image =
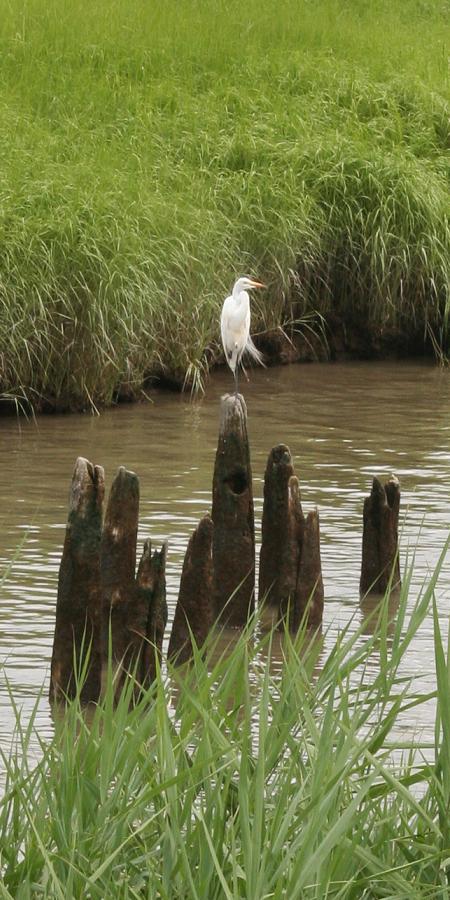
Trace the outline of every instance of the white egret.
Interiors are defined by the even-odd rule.
[[[236,396],[238,392],[238,367],[244,352],[248,352],[251,357],[264,366],[262,355],[255,346],[250,336],[250,300],[247,289],[264,288],[265,285],[246,276],[237,279],[233,287],[232,292],[224,301],[221,316],[221,336],[226,360],[234,375]]]

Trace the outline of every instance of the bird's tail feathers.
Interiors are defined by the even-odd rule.
[[[257,349],[253,342],[251,337],[249,336],[245,347],[245,351],[257,362],[261,365],[265,367],[265,364],[263,360],[263,356],[261,352]]]

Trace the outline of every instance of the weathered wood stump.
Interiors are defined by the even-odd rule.
[[[167,554],[167,541],[163,545],[161,550],[152,552],[151,543],[148,539],[144,544],[144,548],[137,572],[135,600],[133,606],[132,619],[128,623],[128,631],[134,631],[130,656],[138,662],[137,675],[138,681],[144,688],[150,685],[156,677],[157,660],[161,662],[163,639],[167,620],[166,584],[165,573]]]
[[[255,558],[254,514],[249,444],[247,430],[247,413],[243,396],[226,394],[221,399],[220,426],[213,481],[212,519],[214,524],[213,539],[213,594],[215,615],[230,626],[243,626],[254,609]]]
[[[374,477],[371,494],[364,500],[363,523],[362,562],[361,568],[360,589],[361,594],[374,593],[383,595],[390,584],[392,588],[399,588],[401,584],[398,548],[398,526],[400,502],[400,483],[392,474],[384,486],[378,477]]]
[[[288,617],[290,628],[298,628],[308,606],[307,621],[310,626],[321,625],[323,608],[323,584],[321,571],[319,519],[317,510],[309,513],[306,519],[303,513],[298,480],[295,475],[289,448],[284,444],[278,444],[269,455],[265,475],[259,581],[259,601],[262,605],[263,622],[267,624],[276,623],[283,628],[283,621]]]
[[[213,572],[212,558],[213,524],[211,516],[205,516],[190,537],[182,569],[179,594],[168,650],[168,658],[178,664],[183,664],[192,657],[191,633],[198,647],[202,646],[207,638],[215,619],[212,590]]]
[[[295,595],[294,614],[294,628],[298,629],[305,615],[308,627],[317,628],[321,626],[323,617],[324,597],[320,550],[320,526],[318,509],[313,509],[307,515],[304,524],[297,582]]]
[[[104,491],[104,470],[99,466],[94,466],[87,460],[81,457],[76,460],[70,491],[68,520],[59,574],[56,615],[49,696],[51,702],[72,698],[77,690],[74,672],[81,673],[86,662],[87,672],[81,692],[82,702],[97,701],[100,689],[101,659],[101,615],[100,552]]]
[[[271,450],[266,467],[264,482],[264,499],[262,521],[262,537],[260,557],[258,598],[260,603],[264,604],[265,614],[269,613],[276,622],[287,614],[289,605],[293,607],[297,578],[302,534],[304,523],[296,481],[291,483],[294,473],[290,450],[285,444],[279,444]]]
[[[135,593],[136,549],[138,525],[139,501],[139,480],[136,474],[126,470],[123,466],[119,468],[111,487],[107,505],[101,543],[101,571],[103,626],[103,683],[105,678],[107,658],[111,654],[113,670],[122,669],[123,677],[117,676],[117,692],[120,688],[133,660],[133,628],[129,628],[130,620],[133,620]]]
[[[160,654],[167,616],[165,578],[166,545],[152,556],[150,541],[145,544],[136,578],[136,548],[139,507],[139,478],[133,473],[120,466],[112,485],[106,511],[101,544],[101,570],[103,625],[103,667],[102,684],[105,680],[107,662],[110,650],[115,681],[115,695],[119,694],[128,677],[136,677],[137,687],[148,684],[154,678],[156,667],[155,651]]]
[[[139,501],[139,482],[137,476],[121,467],[112,484],[103,527],[104,470],[79,457],[76,464],[71,487],[68,522],[60,569],[49,700],[70,699],[75,695],[77,676],[86,667],[86,675],[80,695],[82,702],[98,701],[106,675],[108,656],[110,649],[116,681],[116,696],[130,674],[137,678],[135,694],[153,681],[156,673],[156,659],[161,657],[163,637],[167,618],[165,571],[167,545],[152,554],[150,541],[146,541],[137,576],[135,572]]]
[[[165,571],[167,544],[153,554],[150,541],[146,542],[136,575],[136,549],[139,507],[139,481],[136,475],[120,466],[112,485],[103,523],[104,470],[80,457],[76,463],[71,485],[68,520],[59,576],[55,630],[51,669],[50,700],[64,700],[75,696],[78,674],[84,675],[81,697],[83,702],[97,701],[104,685],[110,651],[117,695],[130,677],[135,678],[134,695],[153,682],[161,655],[167,616]],[[190,538],[183,566],[179,596],[169,646],[169,658],[180,664],[192,656],[191,632],[198,646],[203,645],[216,619],[231,627],[243,626],[254,609],[255,562],[254,510],[246,406],[241,394],[221,397],[220,429],[214,469],[212,515],[204,517]],[[322,621],[324,596],[321,566],[319,513],[316,508],[305,517],[289,448],[281,443],[271,450],[265,472],[259,583],[259,597],[265,620],[297,630],[303,622],[318,629]],[[398,526],[401,487],[394,475],[384,485],[375,477],[370,496],[365,500],[362,562],[360,588],[362,596],[384,593],[388,587],[399,587]]]

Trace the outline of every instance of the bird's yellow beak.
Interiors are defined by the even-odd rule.
[[[256,281],[251,280],[251,287],[254,288],[266,288],[267,286],[263,283]]]

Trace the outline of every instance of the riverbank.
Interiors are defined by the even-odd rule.
[[[0,2],[0,125],[3,165],[0,175],[0,394],[40,408],[87,408],[141,395],[150,379],[199,389],[220,355],[218,324],[221,304],[237,273],[249,271],[268,282],[268,291],[254,300],[253,329],[274,359],[280,325],[294,342],[299,331],[324,353],[356,334],[342,352],[358,356],[368,347],[401,351],[405,346],[447,357],[450,270],[448,29],[446,4],[401,0],[394,9],[384,0],[371,5],[286,0],[274,10],[272,3],[178,3],[176,8],[146,9],[135,0],[122,4],[75,2],[68,9],[34,0],[21,7]]]

